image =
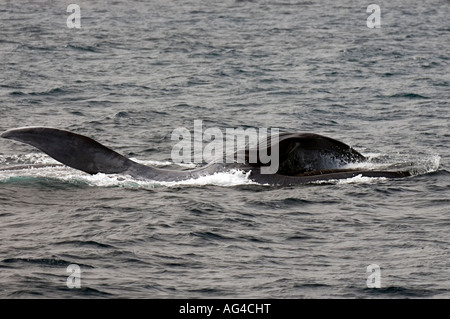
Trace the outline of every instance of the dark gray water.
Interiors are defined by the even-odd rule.
[[[204,127],[233,128],[274,127],[284,131],[314,132],[339,139],[371,157],[371,165],[397,165],[410,168],[415,176],[403,179],[361,178],[291,187],[262,186],[253,184],[237,171],[183,183],[155,183],[99,174],[92,176],[64,167],[0,172],[0,298],[106,297],[156,298],[450,298],[449,226],[450,152],[448,147],[450,114],[450,6],[448,0],[416,1],[380,1],[381,29],[369,29],[366,24],[368,4],[351,1],[80,1],[81,29],[66,27],[67,6],[75,1],[2,1],[0,5],[0,131],[23,126],[50,126],[87,135],[125,155],[145,163],[182,169],[171,162],[172,131],[179,126],[193,130],[193,120],[203,120]],[[0,140],[0,165],[54,163],[51,159],[29,146],[7,140]],[[380,265],[381,288],[367,288],[367,265]],[[67,288],[68,265],[77,264],[81,269],[80,288]]]

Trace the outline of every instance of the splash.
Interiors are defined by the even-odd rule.
[[[362,174],[360,174],[353,177],[345,179],[339,179],[321,180],[310,182],[310,184],[327,185],[331,184],[335,185],[356,184],[373,184],[388,180],[388,178],[384,177],[372,177],[362,176]]]
[[[368,162],[348,164],[342,168],[372,170],[409,171],[414,176],[423,175],[437,171],[439,168],[441,158],[438,154],[410,155],[400,154],[392,155],[388,155],[377,153],[364,154]],[[381,181],[388,180],[388,178],[382,177],[369,177],[358,175],[351,178],[346,179],[318,181],[312,182],[312,184],[362,184],[375,183]]]
[[[392,155],[378,154],[368,154],[365,156],[369,159],[366,164],[368,169],[385,170],[408,170],[413,176],[431,173],[437,171],[439,168],[441,157],[437,154],[402,154],[397,154]]]
[[[167,182],[140,180],[131,177],[120,175],[108,175],[101,173],[93,175],[83,175],[79,174],[67,176],[61,176],[60,178],[70,182],[76,180],[81,180],[90,186],[105,187],[143,188],[176,187],[181,185],[198,186],[213,185],[227,187],[250,184],[257,184],[249,179],[249,173],[238,170],[233,170],[229,172],[222,172],[196,178],[181,181]]]
[[[0,182],[5,183],[12,180],[25,177],[40,179],[56,179],[67,183],[80,184],[97,187],[151,188],[186,186],[198,186],[213,185],[227,187],[231,187],[240,185],[257,184],[250,179],[250,173],[239,170],[232,170],[228,172],[221,172],[193,179],[175,182],[160,182],[134,179],[130,176],[102,174],[89,175],[74,169],[64,166],[50,167],[26,168],[15,170],[0,170]],[[427,155],[404,155],[400,154],[390,155],[372,153],[364,155],[368,158],[368,162],[347,165],[345,168],[372,170],[408,170],[414,175],[422,175],[437,171],[440,164],[441,157],[437,154]],[[58,163],[47,155],[38,153],[19,155],[0,155],[0,168],[6,168],[21,165],[53,165]],[[348,179],[320,181],[311,182],[311,184],[327,184],[374,183],[388,179],[381,177],[366,177],[359,175]],[[155,166],[177,166],[181,168],[193,168],[194,164],[176,164],[169,161],[140,160],[133,159],[141,164]]]
[[[130,158],[130,160],[134,161],[141,164],[151,166],[165,166],[176,165],[185,168],[195,168],[198,166],[194,163],[178,163],[174,164],[173,162],[169,161],[161,161],[149,160],[145,160],[134,158]]]

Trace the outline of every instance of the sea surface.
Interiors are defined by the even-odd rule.
[[[310,132],[330,136],[348,144],[370,158],[370,165],[391,165],[409,168],[414,176],[401,179],[357,178],[285,187],[254,184],[241,171],[232,171],[185,182],[153,182],[106,174],[89,175],[64,166],[0,171],[0,298],[450,298],[450,23],[450,1],[379,1],[381,28],[369,28],[367,6],[373,2],[349,1],[232,1],[0,1],[0,131],[26,126],[45,126],[68,130],[88,136],[126,156],[152,166],[187,169],[171,160],[172,132],[179,127],[194,132],[194,120],[202,121],[204,128],[277,128],[281,131]],[[31,146],[9,140],[0,139],[0,169],[25,164],[50,164],[56,161]],[[80,28],[76,28],[75,11],[66,11],[70,3],[80,7]]]

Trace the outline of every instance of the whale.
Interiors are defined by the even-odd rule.
[[[65,130],[47,127],[25,127],[8,130],[1,134],[2,138],[14,140],[31,145],[43,152],[62,164],[89,174],[95,174],[99,173],[124,175],[137,179],[159,182],[182,181],[193,179],[221,172],[228,172],[232,170],[240,170],[246,173],[249,179],[256,183],[283,186],[305,184],[317,181],[326,181],[352,178],[356,176],[394,178],[403,178],[411,175],[410,171],[375,170],[360,168],[356,164],[367,162],[367,158],[349,145],[335,139],[320,134],[296,132],[279,132],[274,144],[270,136],[260,140],[256,146],[247,146],[235,153],[243,155],[244,161],[227,163],[222,158],[211,162],[201,167],[186,170],[168,169],[160,168],[144,165],[130,159],[89,137]],[[256,160],[250,160],[251,152],[264,152],[268,153],[277,150],[279,164],[276,171],[271,173],[265,173],[264,168],[269,164]]]

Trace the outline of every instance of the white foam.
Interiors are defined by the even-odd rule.
[[[232,170],[229,172],[221,172],[215,173],[211,175],[203,176],[195,179],[191,179],[183,181],[177,182],[168,182],[160,183],[168,186],[187,185],[194,185],[201,186],[206,185],[231,186],[243,185],[252,184],[259,184],[249,179],[251,172],[245,172],[241,170]]]
[[[424,174],[433,172],[437,171],[440,165],[441,158],[439,155],[435,154],[428,158],[424,158],[424,159],[418,161],[418,166],[424,169],[423,170],[423,171],[418,170],[418,174]]]
[[[147,160],[143,160],[134,158],[130,158],[131,160],[144,165],[155,166],[164,166],[175,165],[186,168],[195,168],[197,165],[193,163],[176,163],[168,161],[163,161]]]
[[[342,168],[373,170],[408,171],[414,175],[420,175],[438,171],[441,157],[436,154],[394,154],[388,155],[376,153],[371,153],[369,154],[364,154],[368,161],[361,163],[355,163],[346,165]]]
[[[87,175],[73,174],[59,177],[62,179],[68,181],[75,180],[81,180],[93,186],[104,187],[145,188],[168,187],[174,187],[182,185],[202,186],[209,185],[214,185],[227,187],[240,185],[253,184],[257,184],[249,179],[249,174],[239,170],[233,170],[229,172],[222,172],[196,178],[180,181],[166,182],[136,179],[128,176],[114,175],[108,175],[100,173],[93,175]]]
[[[376,183],[383,180],[387,180],[387,178],[383,177],[371,177],[363,176],[360,174],[358,175],[350,178],[344,179],[337,179],[323,180],[313,181],[309,183],[312,184],[335,184],[339,185],[352,184],[367,184]]]
[[[360,174],[351,178],[336,180],[336,184],[364,184],[373,183],[384,180],[387,180],[387,178],[383,177],[371,177],[363,176]]]
[[[146,165],[157,166],[165,166],[172,165],[173,163],[169,161],[163,161],[147,160],[143,160],[135,158],[131,158],[129,159],[140,164]]]
[[[61,164],[49,156],[43,153],[27,153],[29,154],[11,155],[0,155],[0,165],[10,165],[35,164]]]

